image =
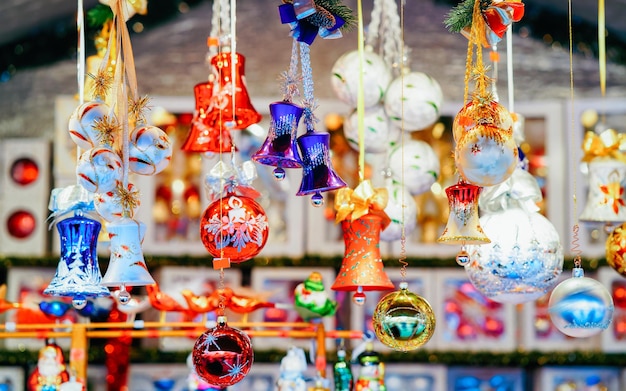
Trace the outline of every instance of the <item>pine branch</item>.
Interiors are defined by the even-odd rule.
[[[481,10],[485,9],[492,4],[492,0],[464,0],[453,8],[446,16],[444,20],[444,24],[449,31],[457,33],[461,31],[465,28],[471,26],[472,22],[473,9],[475,1],[480,1]]]
[[[113,13],[110,7],[106,5],[102,4],[98,4],[93,8],[89,10],[87,14],[88,21],[89,27],[100,28],[109,20],[113,20]]]
[[[345,23],[339,30],[345,31],[349,31],[356,26],[356,18],[351,8],[341,3],[341,0],[315,0],[315,5],[322,7],[330,12],[334,15],[336,15],[344,19]]]

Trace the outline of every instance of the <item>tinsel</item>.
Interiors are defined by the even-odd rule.
[[[464,0],[452,9],[446,16],[444,20],[444,25],[452,32],[458,33],[467,27],[471,26],[472,22],[473,6],[474,8],[475,1],[479,1],[480,5],[481,11],[485,9],[492,4],[492,0]]]

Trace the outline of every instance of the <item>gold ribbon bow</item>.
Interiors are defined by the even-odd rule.
[[[582,161],[587,162],[601,158],[612,158],[626,163],[626,157],[622,152],[622,150],[626,149],[626,134],[617,133],[614,129],[608,129],[599,134],[592,131],[587,131],[584,138],[582,147],[584,153]]]
[[[369,180],[362,181],[354,190],[347,188],[342,188],[337,191],[335,199],[336,219],[336,223],[348,219],[355,220],[369,213],[379,215],[382,219],[383,230],[391,221],[384,210],[388,202],[388,192],[386,188],[374,188]]]

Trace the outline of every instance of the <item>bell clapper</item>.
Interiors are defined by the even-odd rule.
[[[277,181],[281,181],[285,178],[286,174],[285,170],[279,164],[273,171],[274,177]]]
[[[123,305],[130,303],[131,295],[126,289],[125,285],[121,285],[117,297],[119,303]]]
[[[354,294],[352,299],[355,304],[360,306],[364,305],[366,300],[366,296],[361,286],[357,286],[357,290]]]
[[[72,301],[72,305],[75,309],[80,310],[86,307],[87,303],[87,300],[85,296],[81,294],[74,296]]]
[[[312,205],[316,207],[319,207],[323,205],[324,203],[324,199],[320,192],[317,192],[312,196],[311,201]]]
[[[457,255],[456,257],[456,261],[458,265],[463,266],[467,265],[469,262],[469,254],[466,250],[466,246],[465,243],[463,243],[460,251]]]

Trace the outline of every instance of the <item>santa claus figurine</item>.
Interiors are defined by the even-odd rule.
[[[48,342],[45,347],[41,349],[39,353],[37,366],[28,379],[28,391],[60,391],[63,383],[69,382],[70,376],[64,363],[63,353],[60,347],[54,343]]]

